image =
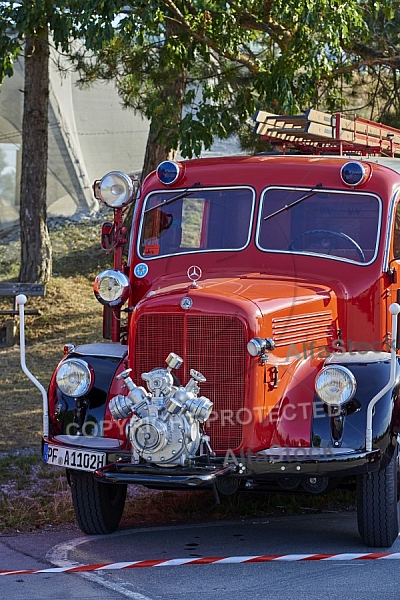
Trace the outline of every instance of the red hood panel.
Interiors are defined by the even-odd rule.
[[[330,287],[282,277],[278,279],[267,275],[254,274],[246,276],[204,279],[194,286],[164,278],[157,279],[157,289],[153,289],[136,307],[133,318],[135,344],[128,353],[134,358],[137,380],[141,372],[163,364],[168,353],[173,351],[183,356],[185,362],[180,374],[185,383],[188,376],[187,368],[197,368],[208,378],[201,391],[214,402],[214,413],[208,427],[212,443],[217,451],[240,447],[255,450],[267,447],[272,443],[296,447],[310,444],[310,423],[314,393],[313,381],[339,329],[336,295]],[[274,350],[268,352],[267,361],[262,361],[249,355],[246,346],[251,337],[272,338],[275,344]],[[300,371],[307,376],[302,375],[303,385],[298,384]],[[249,424],[244,417],[250,414],[254,415]],[[180,301],[190,298],[184,309]],[[297,415],[295,426],[292,420],[292,413]]]

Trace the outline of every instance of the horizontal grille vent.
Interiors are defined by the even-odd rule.
[[[272,319],[272,336],[276,347],[292,344],[314,341],[321,339],[332,341],[336,337],[335,328],[332,319],[332,311],[325,311],[323,312],[313,313],[295,316],[291,316]]]

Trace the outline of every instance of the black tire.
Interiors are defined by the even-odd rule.
[[[376,547],[391,547],[399,535],[398,488],[398,449],[393,455],[389,463],[381,470],[357,477],[357,512],[359,533],[367,546]]]
[[[111,533],[117,529],[123,512],[126,498],[127,484],[119,484],[101,483],[96,480],[91,473],[82,471],[70,470],[69,475],[73,503],[76,519],[79,527],[85,533],[94,535]]]

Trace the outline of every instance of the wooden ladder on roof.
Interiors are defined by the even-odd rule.
[[[400,130],[356,116],[352,117],[340,113],[330,114],[313,109],[309,109],[303,115],[278,115],[264,111],[258,111],[254,117],[255,125],[254,132],[275,146],[280,146],[283,152],[287,150],[294,149],[304,153],[319,154],[329,153],[334,154],[355,153],[365,155],[400,156]]]

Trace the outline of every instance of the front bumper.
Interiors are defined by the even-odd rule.
[[[334,477],[353,476],[359,474],[371,472],[379,469],[383,452],[379,449],[375,449],[369,452],[349,448],[312,447],[287,448],[272,448],[261,451],[255,454],[243,454],[240,460],[246,468],[246,474],[256,478],[286,477],[290,475],[303,476],[319,476]]]
[[[154,465],[123,463],[110,464],[94,471],[94,477],[100,481],[114,483],[133,483],[147,486],[172,488],[177,487],[197,487],[211,485],[217,478],[226,477],[243,479],[250,478],[254,481],[271,481],[292,476],[299,477],[335,477],[352,476],[363,473],[367,473],[379,469],[381,454],[381,450],[374,450],[370,452],[356,452],[350,449],[326,449],[326,453],[316,457],[317,448],[286,448],[279,454],[267,450],[256,454],[239,457],[231,455],[229,459],[211,459],[211,464],[207,465],[199,461],[196,466],[186,467],[158,467]]]
[[[44,439],[44,461],[49,462],[49,448],[58,449],[58,458],[62,455],[64,460],[50,463],[67,468],[80,468],[72,463],[71,456],[76,460],[79,456],[104,453],[104,461],[93,468],[82,469],[93,473],[97,480],[106,483],[137,484],[157,488],[190,488],[210,486],[221,478],[250,479],[261,482],[266,482],[291,477],[340,477],[351,476],[374,471],[380,468],[382,452],[379,448],[369,452],[356,450],[351,448],[310,447],[286,448],[271,448],[255,453],[234,454],[229,451],[224,457],[212,458],[206,461],[206,457],[200,457],[189,466],[166,466],[160,467],[156,465],[131,463],[131,453],[123,448],[117,439],[86,437],[57,436],[51,439]],[[81,460],[83,466],[93,464],[88,460]],[[55,449],[50,455],[56,456]],[[64,461],[67,456],[69,463]]]
[[[184,468],[179,467],[161,468],[155,466],[145,465],[113,463],[99,469],[94,472],[94,477],[100,481],[112,483],[133,483],[152,487],[169,488],[194,487],[209,486],[215,482],[218,477],[226,476],[235,470],[234,466],[230,465],[222,466],[210,465],[196,466]]]

